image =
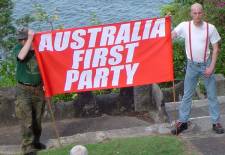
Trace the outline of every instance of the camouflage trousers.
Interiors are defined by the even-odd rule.
[[[40,140],[41,133],[42,131],[41,122],[45,107],[45,103],[44,94],[41,86],[35,87],[18,84],[16,90],[17,88],[17,97],[15,109],[16,115],[19,119],[21,123],[22,143],[22,149],[23,153],[28,153],[34,151],[35,151],[34,144],[34,143],[38,143]]]

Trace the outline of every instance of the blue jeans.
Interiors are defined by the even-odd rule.
[[[183,122],[187,122],[188,121],[191,110],[192,98],[193,94],[195,91],[198,80],[199,77],[203,78],[205,87],[207,92],[208,101],[209,107],[209,111],[211,118],[212,123],[218,123],[220,118],[219,106],[218,103],[216,91],[216,85],[215,78],[214,74],[207,78],[204,76],[204,72],[206,68],[211,62],[210,58],[209,60],[205,63],[197,63],[190,60],[188,60],[187,67],[184,84],[184,93],[181,104],[179,108],[179,121]]]

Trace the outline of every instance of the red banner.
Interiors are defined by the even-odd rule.
[[[46,32],[42,32],[35,34],[33,45],[44,84],[46,96],[71,92],[88,91],[93,90],[115,88],[142,85],[169,81],[173,80],[173,62],[171,34],[171,22],[169,17],[164,18],[156,18],[102,25],[86,27],[50,31]]]

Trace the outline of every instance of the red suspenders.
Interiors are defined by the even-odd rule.
[[[206,23],[207,24],[207,28],[206,32],[207,30],[206,35],[206,42],[205,47],[204,58],[204,62],[206,62],[206,56],[208,44],[209,39],[208,41],[208,33],[209,29],[208,31],[209,27],[208,29],[208,23]]]
[[[193,62],[192,51],[191,36],[191,21],[189,21],[189,46],[191,59]],[[208,23],[206,23],[207,25],[207,27],[206,32],[207,30],[206,35],[206,41],[204,55],[204,62],[206,62],[206,56],[208,44],[208,31],[209,27],[208,29]]]

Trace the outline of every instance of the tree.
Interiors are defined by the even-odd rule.
[[[15,28],[12,23],[12,19],[11,15],[12,15],[13,4],[11,0],[0,0],[0,45],[0,56],[4,55],[5,57],[5,59],[1,60],[0,63],[0,86],[10,86],[15,84],[15,80],[14,76],[15,70],[15,64],[13,60],[12,61],[11,51],[15,44]]]
[[[11,15],[12,15],[13,4],[11,0],[0,0],[0,39],[1,37],[0,44],[0,49],[1,49],[5,52],[9,51],[13,46],[15,42],[14,43],[15,39],[14,38],[15,30],[14,26],[12,24],[12,19]]]

